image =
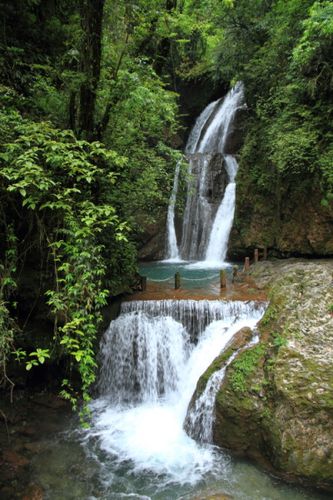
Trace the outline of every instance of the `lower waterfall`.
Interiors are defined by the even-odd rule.
[[[99,382],[100,397],[92,404],[92,427],[87,433],[87,439],[97,440],[98,448],[111,457],[118,467],[128,467],[131,474],[146,473],[158,478],[159,488],[174,482],[178,484],[194,484],[201,480],[205,474],[222,474],[228,463],[227,457],[217,453],[213,446],[198,443],[186,434],[183,426],[189,402],[200,376],[238,330],[244,326],[254,327],[264,312],[265,303],[241,302],[171,300],[161,301],[123,302],[120,316],[111,323],[102,340],[101,347],[101,370]],[[194,324],[202,314],[205,318],[199,326]]]
[[[226,362],[224,366],[220,369],[215,371],[210,377],[202,393],[194,402],[192,407],[190,406],[187,413],[184,424],[187,434],[202,443],[213,443],[213,425],[215,416],[214,413],[215,400],[220,387],[223,381],[227,367],[236,357],[239,351],[235,351]],[[259,337],[255,335],[252,340],[248,343],[246,347],[253,345],[259,341]]]

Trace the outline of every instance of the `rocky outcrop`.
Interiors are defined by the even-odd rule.
[[[248,113],[247,107],[245,104],[236,109],[234,117],[232,122],[229,126],[228,134],[226,138],[224,149],[224,153],[227,154],[236,155],[240,149],[243,144],[245,131],[246,127],[246,121]]]
[[[144,232],[140,236],[138,243],[138,253],[139,259],[144,261],[161,260],[165,257],[166,243],[166,214],[163,215],[156,223],[148,225],[144,225]]]
[[[276,193],[260,192],[260,187],[251,180],[251,174],[248,167],[241,163],[237,179],[236,209],[233,227],[230,237],[228,254],[230,259],[236,259],[243,258],[256,247],[268,247],[270,255],[283,257],[298,256],[333,256],[333,204],[327,205],[322,204],[323,195],[319,185],[316,185],[315,180],[300,179],[297,186],[291,184],[276,188]]]
[[[209,168],[207,174],[207,180],[205,184],[205,192],[201,193],[207,200],[211,208],[213,215],[216,213],[228,182],[228,175],[226,170],[224,157],[222,154],[218,153],[210,155],[205,155],[204,159],[202,153],[195,153],[190,156],[192,164],[193,185],[199,185],[200,181],[198,178],[202,171],[202,161],[209,160]]]
[[[256,346],[242,351],[228,367],[216,400],[216,418],[213,431],[214,443],[254,459],[277,472],[284,478],[308,483],[318,487],[333,491],[333,293],[332,282],[333,262],[287,261],[260,263],[253,267],[252,275],[256,278],[258,286],[270,286],[270,304],[259,325],[260,341]]]

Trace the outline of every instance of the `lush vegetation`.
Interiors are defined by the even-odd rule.
[[[298,210],[303,211],[313,207],[319,218],[328,219],[332,217],[333,199],[332,173],[333,169],[332,132],[333,48],[333,14],[331,2],[306,0],[270,1],[243,1],[239,0],[226,10],[226,15],[221,19],[225,35],[219,48],[219,72],[233,78],[241,79],[245,82],[249,115],[244,147],[241,152],[238,182],[238,197],[241,202],[235,223],[238,234],[244,233],[256,214],[257,222],[267,217],[258,239],[258,243],[274,246],[274,241],[279,240],[283,226]],[[294,252],[308,252],[305,240],[301,247],[294,246]],[[287,231],[301,232],[295,225]],[[317,242],[317,248],[324,248],[326,244]]]
[[[329,0],[139,0],[135,1],[111,0],[14,0],[0,3],[3,19],[0,37],[1,108],[0,133],[0,228],[2,236],[0,243],[0,365],[2,382],[10,383],[7,364],[16,358],[30,369],[48,359],[67,358],[63,395],[75,401],[76,387],[71,387],[71,370],[75,365],[81,379],[81,390],[86,400],[95,375],[95,343],[103,307],[110,297],[130,287],[136,270],[136,243],[145,227],[164,213],[170,192],[174,167],[181,154],[176,149],[182,142],[183,128],[211,98],[222,95],[231,84],[240,79],[245,82],[249,112],[247,133],[241,155],[241,165],[246,165],[240,177],[244,193],[261,192],[279,205],[285,187],[306,190],[310,181],[320,188],[322,205],[331,206],[333,193],[333,102],[333,6]],[[41,345],[29,340],[29,325],[41,309],[53,324],[53,333]]]
[[[139,47],[150,32],[143,24],[151,14],[148,6],[116,2],[18,1],[0,4],[5,16],[0,49],[1,82],[0,153],[1,230],[0,347],[1,383],[12,384],[8,370],[13,360],[23,363],[28,371],[47,360],[66,359],[62,394],[76,405],[78,388],[87,402],[96,371],[95,350],[102,309],[112,296],[130,288],[136,272],[135,239],[145,224],[153,221],[167,202],[175,161],[180,157],[170,144],[178,128],[176,94],[168,88]],[[36,344],[29,334],[34,318],[45,314],[50,324],[50,335]],[[79,386],[75,372],[81,376]]]

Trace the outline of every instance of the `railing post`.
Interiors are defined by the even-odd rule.
[[[263,260],[267,260],[267,247],[265,246],[263,250]]]
[[[147,285],[147,278],[146,276],[142,276],[140,277],[141,285],[141,291],[146,291]]]
[[[175,289],[179,289],[180,287],[180,274],[181,273],[177,272],[175,274]]]
[[[232,269],[232,283],[234,283],[237,277],[238,271],[238,266],[236,265],[234,265]]]
[[[254,251],[254,262],[255,264],[258,263],[259,259],[259,250],[256,248]]]
[[[221,289],[226,288],[226,271],[224,270],[220,270],[220,287]]]

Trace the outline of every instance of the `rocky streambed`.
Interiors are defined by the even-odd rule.
[[[265,314],[258,326],[260,340],[258,344],[248,349],[244,349],[227,368],[225,377],[217,395],[215,410],[216,416],[213,430],[214,442],[221,447],[233,450],[238,455],[250,457],[286,479],[333,491],[333,260],[315,261],[290,259],[283,261],[261,262],[251,268],[251,275],[258,287],[268,290],[270,302]],[[222,355],[215,360],[198,382],[197,392],[202,392],[210,375],[226,363],[226,356]]]

